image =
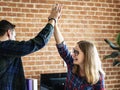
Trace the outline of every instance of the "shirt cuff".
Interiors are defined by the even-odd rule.
[[[64,47],[65,43],[65,41],[62,42],[58,44],[56,44],[57,48],[61,48]]]

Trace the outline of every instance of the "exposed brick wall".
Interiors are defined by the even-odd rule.
[[[28,40],[36,35],[45,25],[47,21],[47,18],[50,12],[52,3],[53,4],[58,3],[64,4],[62,15],[62,16],[59,22],[60,22],[60,28],[62,33],[69,48],[69,49],[73,49],[72,48],[77,41],[86,39],[95,43],[99,51],[101,59],[103,63],[103,66],[106,73],[106,77],[105,81],[106,85],[106,90],[120,90],[120,68],[118,67],[113,67],[112,64],[113,60],[112,59],[106,60],[102,60],[102,59],[104,55],[109,54],[110,54],[112,50],[104,41],[105,37],[113,42],[115,42],[115,38],[118,32],[120,32],[120,0],[0,0],[0,20],[2,19],[6,19],[10,21],[15,24],[16,24],[17,40]],[[26,78],[36,78],[39,80],[41,72],[42,73],[64,72],[67,70],[64,66],[63,61],[60,57],[55,46],[55,41],[53,35],[51,39],[49,42],[44,48],[39,51],[23,57],[23,62],[25,73]]]

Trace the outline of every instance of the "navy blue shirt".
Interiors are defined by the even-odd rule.
[[[0,41],[0,90],[26,90],[26,84],[25,79],[24,72],[21,59],[21,56],[24,56],[34,52],[42,48],[46,45],[50,38],[52,34],[54,29],[52,25],[48,23],[38,35],[34,38],[27,41],[14,41],[10,40],[4,41]]]

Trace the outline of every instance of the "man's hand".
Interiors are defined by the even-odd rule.
[[[62,5],[56,4],[52,7],[52,8],[51,12],[48,18],[48,20],[54,20],[55,22],[56,23],[59,18],[60,18],[62,9]]]

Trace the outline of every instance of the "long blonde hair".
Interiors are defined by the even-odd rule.
[[[100,73],[104,78],[105,74],[102,68],[101,61],[98,54],[97,50],[94,44],[90,42],[86,41],[81,41],[77,42],[77,43],[79,47],[82,51],[84,54],[84,66],[83,66],[86,79],[88,83],[92,84],[96,84],[100,78]],[[74,65],[73,69],[73,73],[78,74],[79,76],[80,66],[76,65]]]

